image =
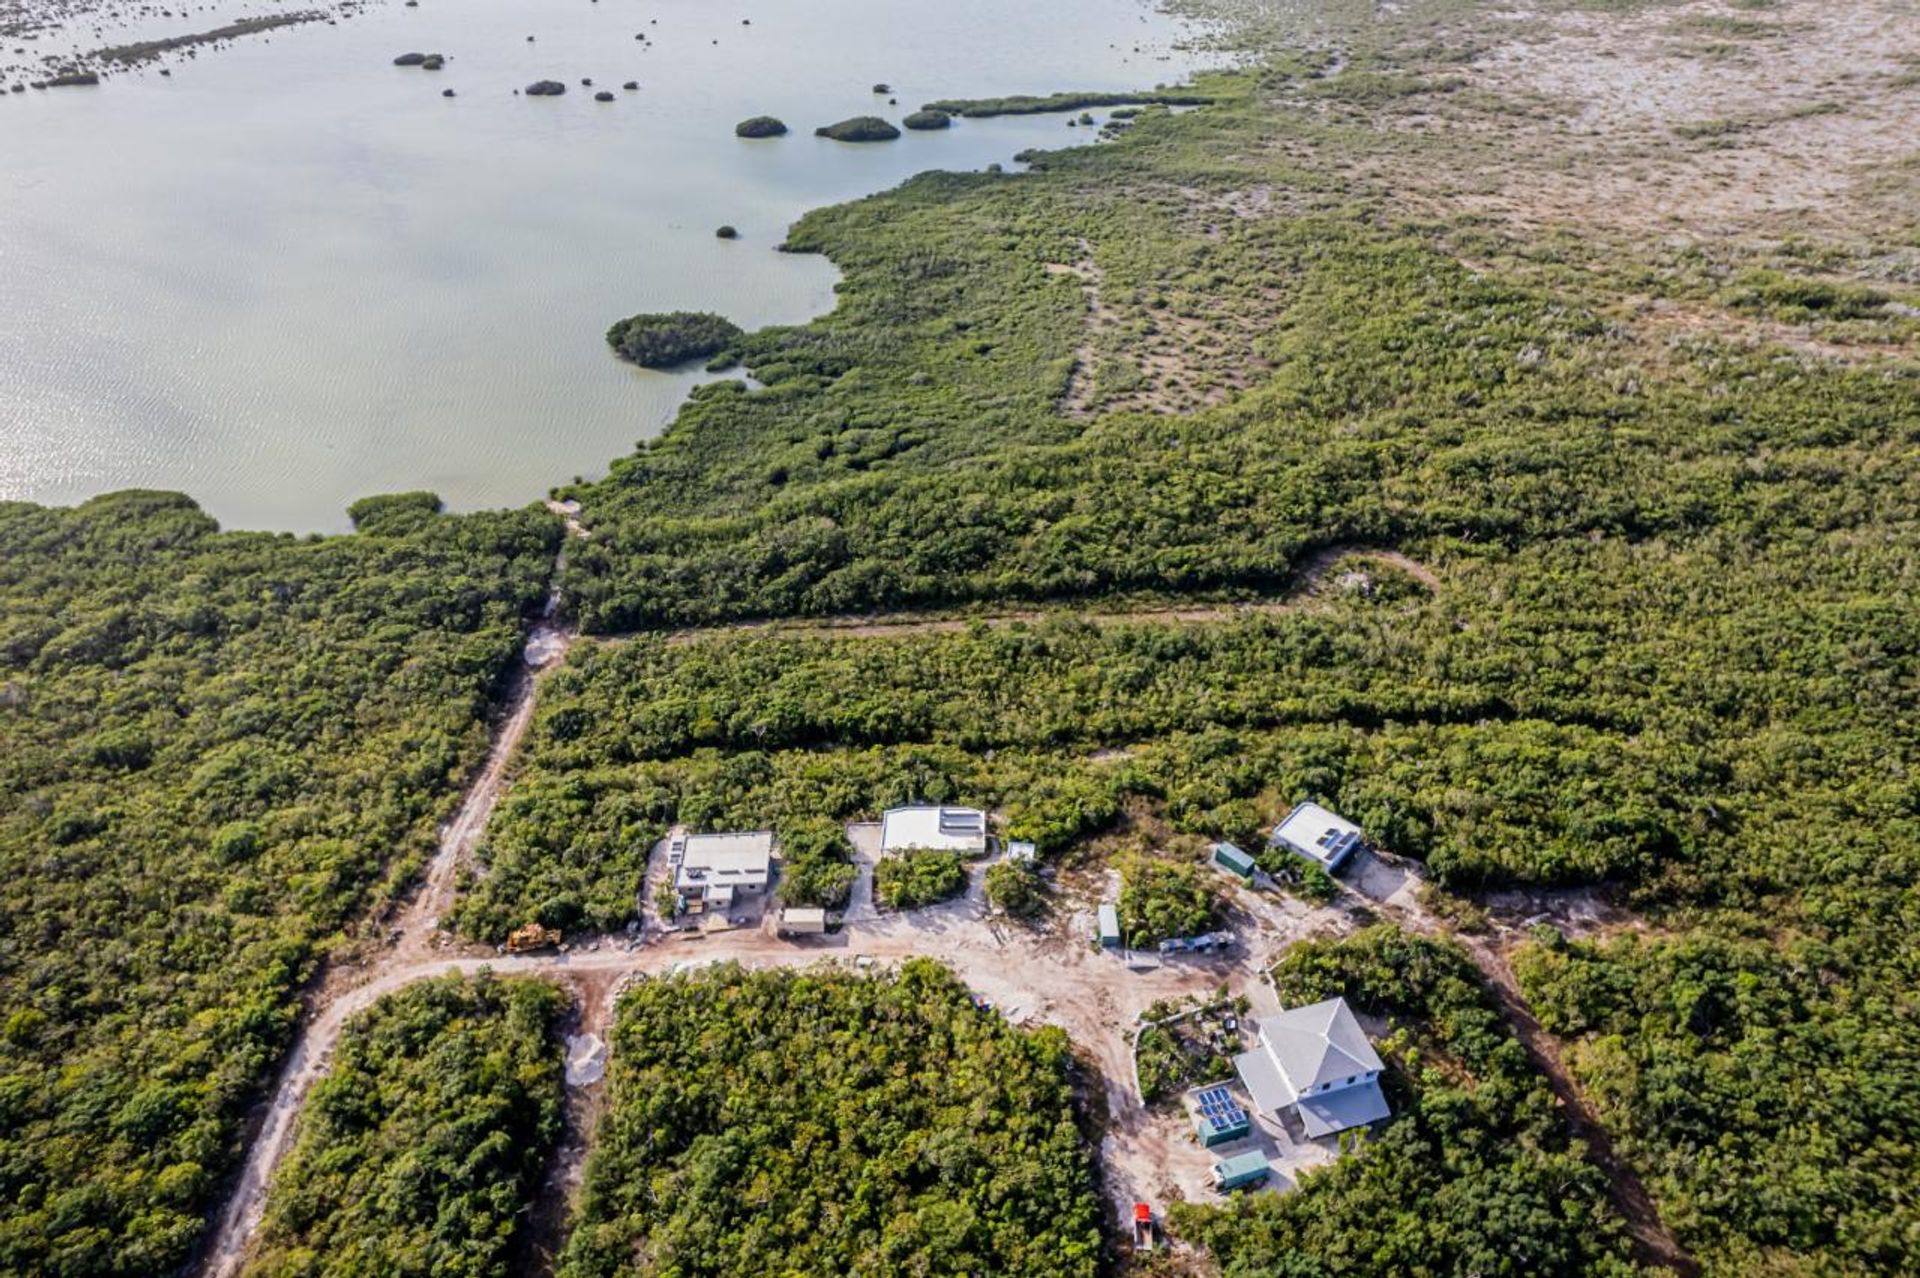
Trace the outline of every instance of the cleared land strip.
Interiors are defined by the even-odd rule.
[[[1635,1246],[1636,1258],[1643,1264],[1690,1276],[1700,1273],[1699,1265],[1681,1246],[1659,1216],[1657,1208],[1637,1173],[1621,1158],[1582,1089],[1565,1064],[1558,1047],[1536,1019],[1503,955],[1484,938],[1454,935],[1484,977],[1488,989],[1540,1073],[1546,1078],[1577,1136],[1587,1144],[1589,1160],[1608,1178],[1615,1206],[1625,1222]]]
[[[665,631],[669,644],[687,644],[723,635],[871,638],[918,634],[960,633],[978,625],[993,627],[1038,623],[1055,618],[1069,617],[1103,625],[1144,624],[1216,624],[1250,616],[1278,614],[1305,608],[1330,567],[1344,561],[1372,562],[1401,570],[1431,590],[1441,589],[1441,577],[1430,567],[1398,551],[1344,543],[1316,551],[1302,562],[1291,590],[1282,598],[1185,606],[1169,604],[1107,610],[1095,606],[1034,607],[1005,612],[929,616],[921,613],[836,615],[807,619],[779,619]],[[620,642],[656,632],[627,632],[592,636],[599,642]]]

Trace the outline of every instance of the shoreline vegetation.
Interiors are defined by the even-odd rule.
[[[698,387],[670,427],[593,481],[559,487],[592,535],[569,546],[563,601],[589,635],[541,689],[527,750],[452,922],[488,938],[525,920],[613,929],[632,917],[646,848],[668,823],[807,831],[806,898],[842,900],[849,875],[835,821],[915,799],[993,807],[1052,869],[1130,867],[1140,926],[1154,932],[1211,920],[1210,877],[1159,871],[1218,837],[1253,839],[1297,798],[1325,799],[1430,872],[1432,908],[1483,921],[1488,893],[1535,894],[1580,921],[1500,933],[1517,987],[1684,1248],[1712,1272],[1911,1271],[1920,1068],[1910,1047],[1920,928],[1919,705],[1920,482],[1914,228],[1676,240],[1673,224],[1582,226],[1597,200],[1505,220],[1428,176],[1547,188],[1566,157],[1524,151],[1525,127],[1557,117],[1525,93],[1468,81],[1454,30],[1416,15],[1359,27],[1340,60],[1274,43],[1258,67],[1160,93],[931,102],[960,116],[1205,103],[1199,112],[1142,111],[1113,146],[1033,153],[1028,173],[934,173],[798,220],[786,247],[827,255],[844,273],[831,314],[747,334],[703,313],[630,316],[607,333],[642,359],[737,357],[751,377]],[[0,1270],[165,1273],[185,1258],[297,1014],[299,985],[405,886],[472,763],[563,534],[541,511],[448,517],[426,493],[357,502],[354,535],[311,540],[220,531],[184,497],[129,491],[63,510],[0,502],[0,994]],[[611,1100],[562,1272],[617,1272],[645,1241],[699,1273],[751,1240],[684,1205],[715,1202],[846,1269],[875,1221],[817,1215],[806,1187],[855,1179],[859,1131],[793,1174],[758,1181],[752,1168],[856,1114],[887,1127],[932,1104],[949,1139],[888,1174],[888,1244],[913,1259],[949,1243],[984,1271],[1053,1234],[1058,1272],[1088,1272],[1100,1241],[1080,1144],[1061,1124],[1065,1041],[1015,1035],[954,997],[907,999],[881,980],[727,972],[647,982],[621,1004]],[[1374,929],[1296,948],[1273,973],[1289,1001],[1341,993],[1385,1019],[1396,1119],[1294,1194],[1177,1209],[1169,1224],[1232,1272],[1460,1269],[1628,1274],[1623,1239],[1542,1078],[1456,948]],[[739,623],[989,607],[1045,610],[1042,621],[898,636],[755,634]],[[1299,608],[1227,622],[1094,625],[1073,613],[1124,596],[1281,598],[1301,585]],[[778,1103],[736,1110],[696,1085],[712,1033]],[[845,1071],[1001,1088],[988,1129],[939,1086],[873,1088]],[[940,896],[953,875],[934,862],[897,876],[904,894]],[[1001,1134],[1020,1149],[1021,1193],[992,1182]],[[1710,65],[1744,35],[1717,27],[1687,55]],[[949,1177],[978,1211],[918,1199]],[[952,978],[913,967],[898,982],[921,996]],[[1310,583],[1332,547],[1372,547]],[[803,1075],[758,1058],[802,1043]],[[1580,916],[1589,900],[1633,913],[1619,925]]]
[[[720,315],[703,312],[680,311],[661,313],[644,313],[615,322],[606,333],[607,342],[621,358],[650,369],[667,369],[715,356],[735,345],[745,334],[739,327]]]
[[[994,98],[937,100],[923,104],[922,111],[971,118],[1081,111],[1085,109],[1121,106],[1205,106],[1217,100],[1213,95],[1197,92],[1156,90],[1149,92],[1061,92],[1048,95],[1013,95]]]
[[[223,531],[184,495],[128,490],[62,509],[0,502],[0,982],[0,1272],[165,1275],[189,1259],[239,1152],[247,1118],[291,1041],[306,985],[329,955],[371,937],[379,915],[407,890],[488,744],[487,718],[518,661],[526,629],[544,600],[564,527],[545,510],[442,516],[431,493],[401,494],[354,503],[357,532],[325,538]]]

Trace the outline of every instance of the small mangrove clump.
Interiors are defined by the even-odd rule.
[[[831,125],[821,126],[814,131],[816,135],[844,142],[872,142],[894,140],[901,136],[899,129],[886,120],[872,116],[857,116]]]
[[[525,93],[530,96],[556,96],[564,94],[566,90],[564,83],[553,80],[541,80],[533,83],[526,88]]]
[[[607,340],[618,355],[644,367],[658,369],[669,368],[697,359],[708,358],[728,348],[744,335],[739,327],[723,317],[712,313],[678,311],[663,313],[642,313],[614,323],[607,332]]]
[[[904,116],[903,123],[907,129],[924,131],[944,129],[950,127],[951,117],[944,112],[928,110],[919,110]]]
[[[730,224],[723,224],[716,231],[716,237],[725,240],[734,240],[739,237],[739,233],[735,227]]]
[[[444,67],[444,56],[437,53],[429,55],[419,64],[422,70],[429,71],[438,71]]]
[[[762,115],[741,121],[735,128],[736,136],[743,138],[766,138],[784,135],[789,130],[783,122],[775,117]]]

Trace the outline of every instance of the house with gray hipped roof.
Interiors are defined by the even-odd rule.
[[[1297,1113],[1308,1138],[1317,1138],[1386,1118],[1390,1111],[1378,1080],[1383,1065],[1344,998],[1334,998],[1258,1020],[1257,1046],[1235,1058],[1236,1070],[1259,1111],[1277,1116],[1290,1107]]]

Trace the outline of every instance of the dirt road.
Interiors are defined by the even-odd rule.
[[[289,1145],[297,1113],[312,1082],[324,1071],[345,1020],[379,996],[430,973],[441,918],[457,896],[461,873],[488,822],[504,786],[507,769],[532,720],[538,676],[564,658],[574,636],[561,620],[559,590],[555,587],[530,633],[509,688],[490,751],[452,820],[442,829],[439,845],[420,889],[399,918],[395,943],[358,970],[339,968],[318,988],[317,1005],[296,1037],[231,1195],[205,1252],[200,1272],[214,1278],[237,1274],[260,1222],[268,1179]],[[564,548],[556,560],[556,577],[565,567]]]
[[[481,948],[460,953],[432,952],[441,898],[497,796],[499,775],[527,719],[517,705],[459,816],[450,824],[422,899],[404,915],[401,941],[376,959],[359,983],[334,988],[301,1031],[275,1085],[263,1119],[200,1271],[209,1278],[229,1278],[240,1271],[262,1216],[271,1175],[290,1147],[304,1098],[325,1069],[346,1022],[379,999],[424,978],[483,970],[554,980],[571,988],[581,1009],[580,1032],[606,1036],[614,991],[627,979],[731,960],[751,968],[798,966],[834,959],[889,963],[920,956],[938,958],[1015,1023],[1058,1025],[1098,1060],[1115,1123],[1109,1140],[1108,1185],[1117,1210],[1151,1188],[1162,1160],[1138,1132],[1144,1112],[1132,1079],[1131,1047],[1124,1034],[1151,1002],[1228,988],[1255,994],[1264,968],[1307,927],[1342,926],[1340,913],[1258,902],[1262,923],[1248,952],[1236,959],[1198,958],[1133,972],[1111,953],[1097,951],[1069,924],[1046,932],[1013,927],[990,915],[978,894],[910,914],[870,911],[839,935],[789,942],[762,930],[657,934],[636,949],[605,943],[564,954],[500,955]],[[583,1130],[549,1177],[549,1186],[571,1191],[588,1133]]]

